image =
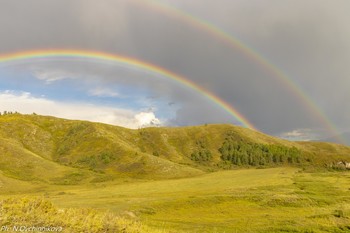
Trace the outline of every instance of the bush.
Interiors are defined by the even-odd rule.
[[[194,152],[191,154],[191,160],[196,161],[203,162],[210,161],[212,159],[212,155],[210,151],[206,149],[201,149],[201,150]]]

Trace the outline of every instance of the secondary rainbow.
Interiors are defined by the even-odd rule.
[[[125,65],[133,67],[147,71],[159,75],[166,77],[201,94],[211,101],[219,106],[241,123],[245,127],[255,130],[258,130],[253,124],[236,109],[224,100],[220,98],[204,88],[198,85],[182,76],[176,74],[170,71],[155,65],[133,58],[97,51],[75,50],[70,49],[68,50],[63,50],[43,50],[25,51],[14,53],[0,55],[0,63],[22,60],[33,59],[56,57],[79,58],[86,58],[100,60],[105,61],[114,62],[121,65]]]
[[[241,52],[241,53],[260,66],[274,78],[281,83],[303,104],[304,108],[318,120],[325,127],[327,131],[334,135],[339,135],[337,128],[328,118],[326,115],[302,89],[298,84],[284,73],[284,72],[274,65],[266,58],[252,48],[242,42],[237,38],[221,29],[217,26],[205,20],[188,13],[175,7],[158,0],[146,0],[144,1],[135,1],[136,4],[142,4],[170,16],[185,22],[188,25],[206,32],[212,36],[219,39],[230,47]],[[344,139],[338,137],[339,140],[344,143]]]

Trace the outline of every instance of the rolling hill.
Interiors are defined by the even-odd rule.
[[[61,119],[47,116],[11,114],[0,116],[0,224],[62,227],[65,232],[202,232],[348,232],[350,221],[349,173],[342,162],[350,161],[350,148],[339,144],[319,142],[291,142],[233,125],[209,125],[173,128],[146,128],[134,130],[98,123]]]
[[[311,142],[291,142],[273,137],[248,129],[231,125],[211,125],[171,128],[145,128],[134,130],[98,123],[61,119],[49,116],[10,114],[0,116],[0,170],[2,176],[19,180],[29,180],[41,183],[56,184],[71,184],[106,181],[118,177],[127,177],[157,179],[179,178],[200,175],[210,171],[252,166],[271,167],[289,165],[301,167],[329,167],[340,161],[350,161],[350,147],[331,143]]]

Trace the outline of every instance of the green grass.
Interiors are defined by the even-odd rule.
[[[329,167],[339,161],[349,161],[350,148],[337,144],[314,142],[290,142],[232,125],[212,125],[175,128],[151,128],[132,130],[103,124],[80,121],[72,121],[50,117],[17,114],[0,117],[0,224],[61,224],[69,232],[203,232],[350,232],[350,174],[346,171],[337,171]],[[301,162],[289,168],[287,163],[274,165],[269,167],[235,166],[222,160],[219,150],[228,135],[241,143],[271,145],[271,144],[300,150]],[[191,154],[199,151],[209,151],[211,156],[199,161],[191,159]]]
[[[330,143],[310,142],[291,142],[266,135],[255,131],[232,125],[212,125],[172,128],[149,128],[134,130],[104,124],[82,121],[74,121],[45,116],[12,114],[12,115],[0,116],[0,155],[0,170],[7,176],[23,180],[35,180],[43,182],[56,182],[62,177],[71,177],[75,180],[71,184],[78,182],[75,175],[83,170],[91,172],[85,174],[79,182],[88,182],[98,176],[100,180],[105,180],[112,176],[118,178],[122,176],[127,176],[136,178],[161,179],[188,177],[200,175],[209,171],[236,168],[236,164],[223,160],[220,150],[228,136],[233,140],[237,140],[239,145],[258,145],[262,148],[283,148],[287,150],[294,147],[298,152],[298,163],[294,166],[324,169],[340,161],[349,159],[350,147]],[[193,155],[200,153],[211,154],[203,159],[193,159]],[[279,166],[282,164],[266,163],[266,166]],[[261,151],[257,151],[256,158]],[[289,162],[284,161],[284,166]],[[244,151],[239,153],[245,155]]]
[[[350,228],[350,174],[346,172],[328,172],[308,173],[302,172],[298,168],[247,169],[230,171],[222,171],[189,178],[166,180],[136,180],[127,178],[110,182],[69,186],[65,185],[49,185],[31,193],[23,194],[23,190],[10,194],[3,192],[2,198],[6,199],[10,197],[23,197],[31,199],[40,197],[50,201],[59,208],[79,210],[83,208],[96,211],[102,214],[109,212],[116,216],[123,218],[140,225],[144,228],[141,232],[160,230],[164,232],[348,232]]]
[[[151,230],[139,222],[107,212],[102,213],[92,209],[85,209],[81,208],[77,209],[68,208],[66,209],[58,208],[49,201],[39,198],[34,198],[30,199],[26,198],[21,198],[17,199],[13,198],[9,198],[4,200],[0,201],[0,220],[1,226],[7,226],[9,229],[4,231],[21,231],[21,232],[25,231],[21,227],[27,227],[29,231],[42,232],[47,232],[51,231],[58,232],[123,232],[127,233],[150,232],[164,232],[152,229]]]

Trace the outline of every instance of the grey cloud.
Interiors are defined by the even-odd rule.
[[[265,132],[277,135],[299,129],[318,129],[325,127],[282,82],[239,50],[228,46],[224,41],[193,25],[147,6],[147,2],[119,0],[95,1],[86,0],[36,1],[31,0],[23,1],[1,1],[0,16],[0,52],[7,52],[39,48],[75,48],[99,50],[126,55],[155,64],[182,75],[211,91],[234,106],[254,124]],[[348,121],[350,117],[349,103],[350,95],[348,91],[350,68],[347,63],[350,57],[349,39],[350,35],[349,25],[350,19],[347,13],[350,3],[346,1],[283,1],[273,0],[263,1],[255,0],[249,1],[170,0],[163,1],[218,25],[260,53],[282,70],[303,90],[338,127],[344,130],[350,129]],[[44,65],[48,70],[59,67],[64,70],[91,76],[105,84],[118,83],[148,88],[158,98],[167,98],[169,102],[174,102],[181,106],[172,122],[180,125],[217,122],[226,122],[237,123],[222,110],[208,103],[206,99],[182,87],[167,81],[150,81],[145,73],[136,73],[114,67],[85,64],[56,63]]]

